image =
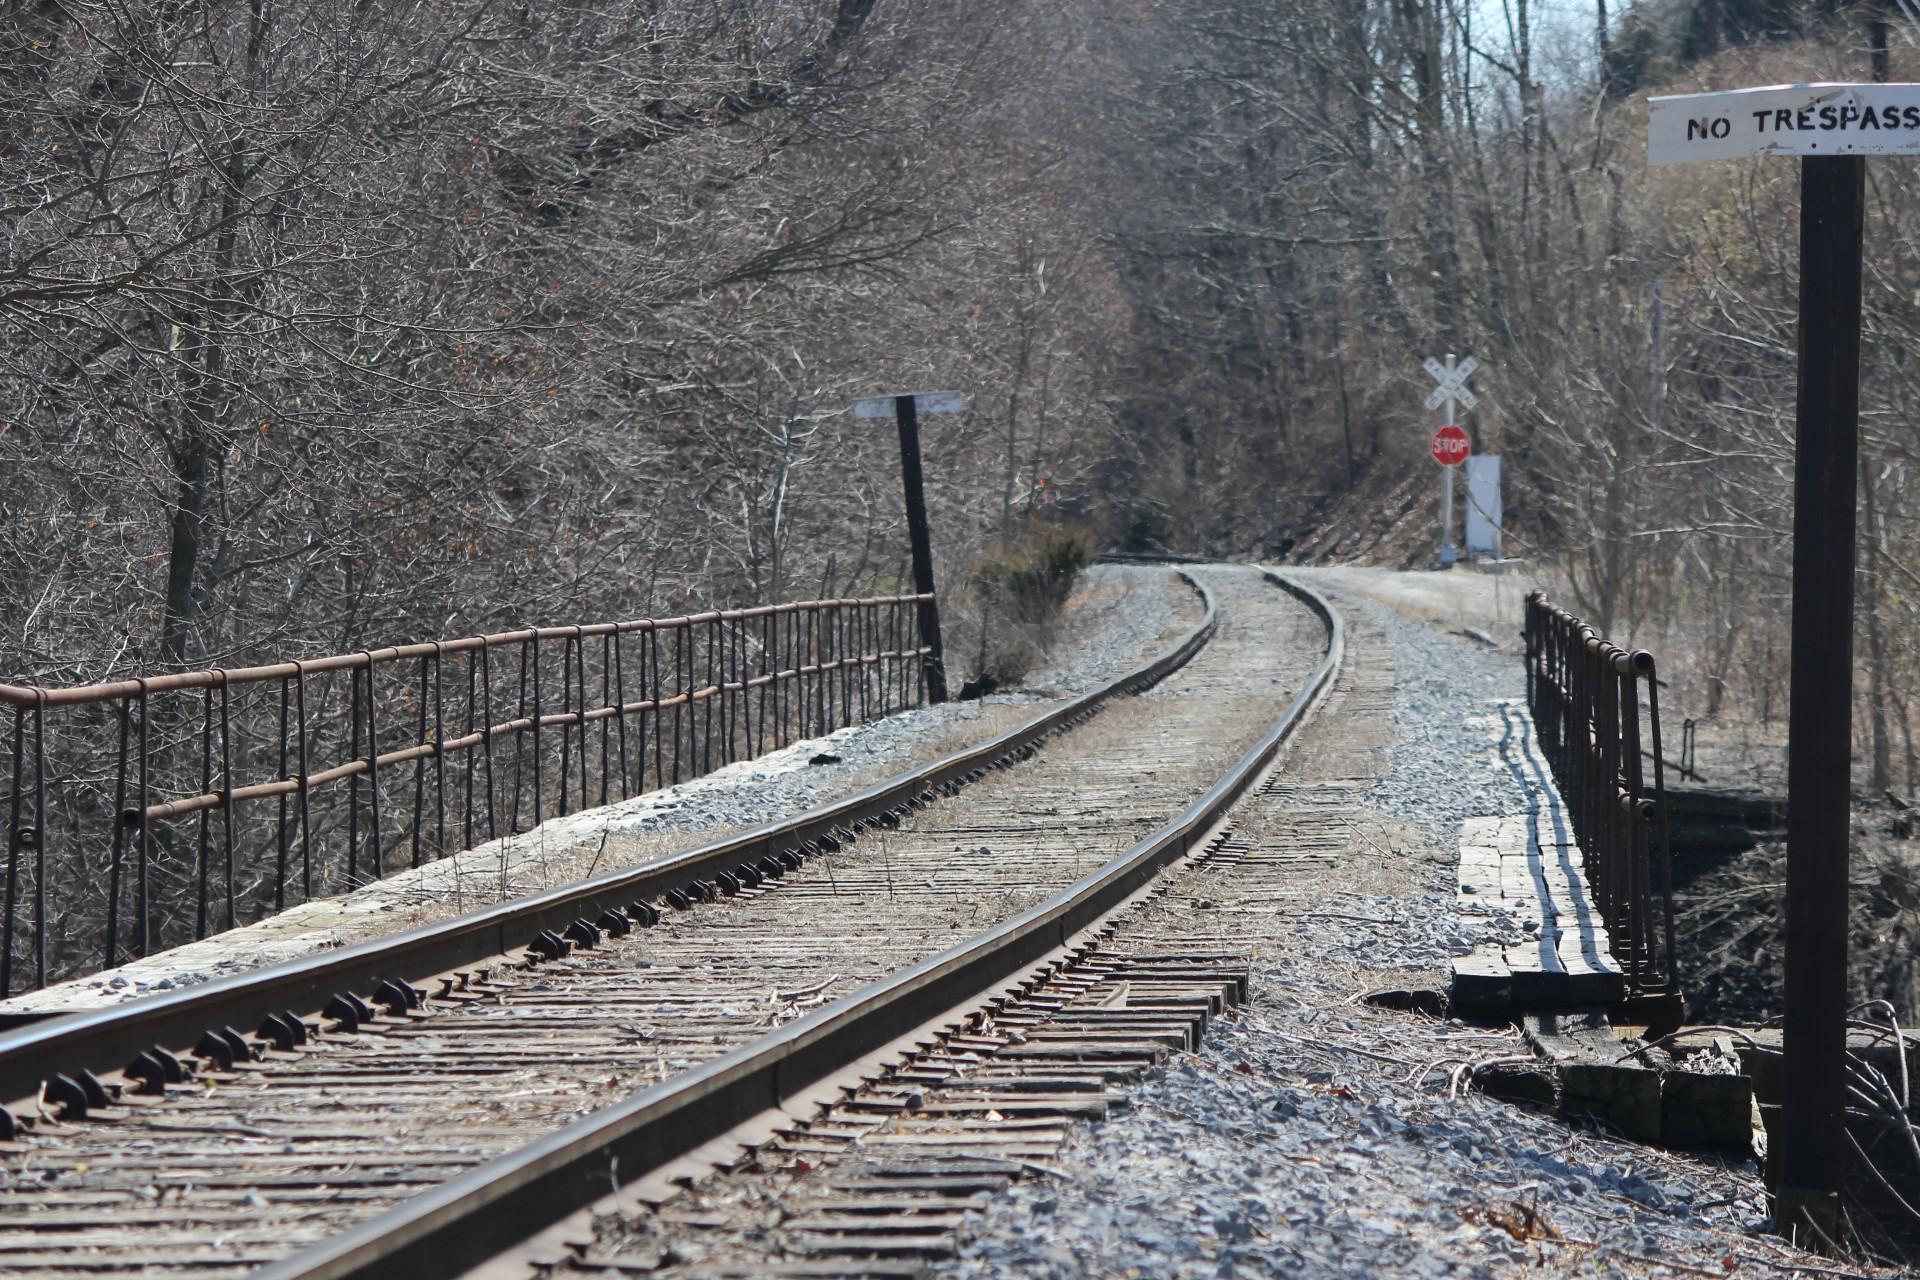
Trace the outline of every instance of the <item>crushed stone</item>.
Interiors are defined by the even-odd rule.
[[[1374,1008],[1356,998],[1383,977],[1414,986],[1444,987],[1447,958],[1512,921],[1461,919],[1453,904],[1451,856],[1463,817],[1518,812],[1525,795],[1487,759],[1491,702],[1523,694],[1518,657],[1463,642],[1366,600],[1341,600],[1385,632],[1397,669],[1385,770],[1361,796],[1363,806],[1424,836],[1427,849],[1403,851],[1390,892],[1305,893],[1287,953],[1256,956],[1248,1008],[1216,1021],[1199,1053],[1183,1054],[1133,1090],[1131,1109],[1076,1129],[1061,1158],[969,1211],[958,1255],[931,1268],[935,1280],[1063,1280],[1080,1277],[1388,1276],[1415,1277],[1785,1275],[1821,1263],[1769,1236],[1760,1172],[1750,1159],[1661,1152],[1581,1130],[1463,1088],[1469,1067],[1527,1051],[1513,1031]]]

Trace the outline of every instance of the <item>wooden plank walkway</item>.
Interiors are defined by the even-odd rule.
[[[1456,900],[1465,919],[1508,916],[1518,925],[1524,939],[1503,943],[1485,943],[1453,961],[1453,999],[1469,1005],[1586,1006],[1613,1003],[1626,998],[1624,975],[1611,956],[1611,939],[1587,888],[1581,853],[1574,841],[1567,813],[1539,747],[1530,716],[1522,701],[1499,702],[1490,724],[1500,735],[1489,764],[1515,779],[1528,795],[1525,812],[1504,816],[1467,818],[1462,824]]]

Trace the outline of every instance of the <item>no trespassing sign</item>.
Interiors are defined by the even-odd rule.
[[[1648,163],[1668,164],[1763,155],[1827,155],[1920,154],[1920,84],[1808,84],[1650,98]]]

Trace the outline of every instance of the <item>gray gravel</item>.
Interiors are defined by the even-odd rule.
[[[1367,807],[1428,833],[1428,849],[1404,851],[1410,870],[1401,893],[1333,893],[1301,915],[1293,954],[1256,959],[1252,1003],[1239,1016],[1217,1022],[1201,1052],[1183,1056],[1136,1091],[1132,1113],[1079,1129],[1050,1176],[1026,1178],[970,1215],[960,1256],[933,1269],[940,1280],[1028,1277],[1379,1276],[1631,1275],[1785,1274],[1784,1260],[1806,1261],[1761,1234],[1763,1195],[1756,1169],[1663,1153],[1592,1135],[1454,1086],[1458,1068],[1525,1051],[1513,1033],[1375,1009],[1355,1001],[1358,970],[1409,969],[1408,985],[1443,985],[1446,956],[1500,922],[1458,920],[1447,861],[1464,816],[1520,812],[1526,796],[1488,760],[1490,702],[1521,694],[1519,663],[1351,600],[1387,630],[1398,670],[1390,767],[1365,797]]]
[[[1382,628],[1391,644],[1396,675],[1389,767],[1365,793],[1364,804],[1384,815],[1417,824],[1434,851],[1457,851],[1463,818],[1525,813],[1530,798],[1513,775],[1486,762],[1500,732],[1490,721],[1496,702],[1524,696],[1524,672],[1517,656],[1472,646],[1434,624],[1409,622],[1381,604],[1348,598],[1342,604]],[[1417,862],[1431,897],[1386,897],[1352,894],[1331,895],[1338,916],[1302,919],[1295,932],[1331,958],[1376,969],[1444,970],[1450,957],[1467,954],[1484,941],[1518,945],[1527,935],[1511,913],[1494,911],[1463,918],[1454,905],[1455,878],[1451,857]]]
[[[1048,661],[1026,678],[1025,687],[1037,695],[1069,696],[1086,690],[1126,666],[1149,657],[1159,639],[1177,621],[1172,602],[1176,595],[1191,597],[1191,591],[1169,571],[1151,567],[1102,564],[1088,568],[1082,579],[1092,598],[1073,614],[1070,633],[1056,643]]]
[[[1484,753],[1498,737],[1492,729],[1477,729],[1475,722],[1490,716],[1495,701],[1525,697],[1525,671],[1518,655],[1478,648],[1430,624],[1415,624],[1373,602],[1349,600],[1346,607],[1361,612],[1386,631],[1392,647],[1396,676],[1393,722],[1397,741],[1390,751],[1391,766],[1366,796],[1369,804],[1393,815],[1427,825],[1437,846],[1455,848],[1463,818],[1525,812],[1527,797],[1510,775],[1490,768],[1462,767],[1462,751]]]
[[[1239,1019],[1218,1023],[1203,1054],[1183,1058],[1138,1091],[1132,1116],[1083,1130],[1053,1178],[1027,1179],[984,1209],[959,1260],[937,1269],[940,1277],[1217,1276],[1247,1275],[1495,1276],[1516,1265],[1548,1274],[1643,1275],[1660,1259],[1696,1266],[1764,1246],[1740,1238],[1761,1212],[1758,1179],[1575,1134],[1544,1118],[1471,1094],[1448,1098],[1449,1069],[1461,1060],[1485,1056],[1490,1044],[1462,1026],[1387,1024],[1377,1017],[1347,1017],[1349,990],[1284,960],[1257,975],[1266,995]]]
[[[1509,915],[1462,919],[1452,905],[1451,872],[1443,885],[1436,876],[1434,894],[1426,899],[1336,892],[1325,897],[1326,916],[1303,918],[1293,927],[1296,938],[1328,959],[1374,970],[1406,970],[1421,974],[1421,985],[1436,985],[1431,975],[1445,970],[1451,957],[1470,953],[1483,940],[1519,945],[1526,936],[1520,924]]]
[[[1395,676],[1393,720],[1395,740],[1389,751],[1389,767],[1366,794],[1367,805],[1394,817],[1420,824],[1434,850],[1456,851],[1464,818],[1525,813],[1531,801],[1514,775],[1485,762],[1500,733],[1489,721],[1497,702],[1525,697],[1525,674],[1520,655],[1481,648],[1433,623],[1414,623],[1375,602],[1348,598],[1344,604],[1385,630],[1393,653]],[[1482,942],[1518,945],[1526,936],[1517,918],[1501,910],[1462,918],[1454,906],[1455,877],[1450,859],[1431,863],[1431,900],[1401,899],[1373,905],[1399,922],[1397,930],[1372,929],[1371,950],[1338,938],[1331,945],[1381,968],[1384,956],[1398,966],[1444,968],[1448,957],[1468,954]]]

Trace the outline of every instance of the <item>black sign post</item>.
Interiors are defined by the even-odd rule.
[[[1840,1240],[1849,1146],[1847,1122],[1848,911],[1859,387],[1861,349],[1865,155],[1920,154],[1920,85],[1813,84],[1652,99],[1649,123],[1649,162],[1659,164],[1768,154],[1801,156],[1800,287],[1797,369],[1788,766],[1788,866],[1784,910],[1784,991],[1782,1109],[1769,1171],[1776,1228],[1810,1248],[1833,1248]]]
[[[943,703],[949,699],[937,602],[930,533],[924,490],[918,422],[920,414],[957,413],[964,408],[964,397],[955,391],[863,397],[853,404],[856,418],[877,418],[891,412],[897,423],[915,592],[925,597],[919,605],[918,616],[922,642],[929,650],[923,661],[923,675],[929,703]]]
[[[910,534],[912,565],[916,592],[924,597],[919,606],[919,620],[922,643],[930,649],[923,662],[929,703],[944,703],[948,697],[935,585],[930,535],[924,493],[916,397],[908,394],[893,397],[899,436],[906,514]]]
[[[1801,160],[1800,279],[1792,580],[1787,887],[1784,908],[1785,957],[1783,1095],[1775,1215],[1779,1227],[1813,1245],[1837,1240],[1847,1163],[1845,1051],[1846,1047],[1853,641],[1865,159],[1854,156],[1807,156]]]

